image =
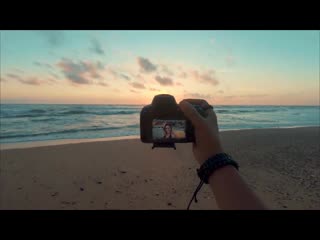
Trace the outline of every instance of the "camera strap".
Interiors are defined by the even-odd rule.
[[[188,211],[193,200],[194,199],[196,203],[198,202],[196,196],[198,192],[199,192],[204,183],[208,184],[209,182],[209,178],[213,173],[216,170],[225,166],[230,165],[234,167],[238,170],[239,166],[237,162],[233,160],[233,158],[229,155],[225,153],[219,153],[210,157],[201,165],[200,169],[197,169],[197,173],[199,177],[201,180],[192,197],[187,208]]]
[[[193,200],[195,200],[196,204],[198,201],[196,197],[196,196],[200,190],[204,183],[204,182],[205,181],[201,180],[194,193],[188,205],[187,209],[188,211],[190,207]]]

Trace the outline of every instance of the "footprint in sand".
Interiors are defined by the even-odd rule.
[[[98,184],[102,184],[102,181],[98,180],[95,180],[95,183]]]
[[[56,192],[50,195],[53,197],[54,197],[58,195],[60,193]]]

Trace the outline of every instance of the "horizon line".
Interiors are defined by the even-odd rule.
[[[10,105],[131,105],[136,106],[149,105],[152,103],[145,104],[141,104],[121,103],[115,103],[111,104],[105,103],[1,103],[0,101],[0,105],[5,105],[3,104]],[[212,104],[210,105],[217,106],[307,106],[320,107],[320,103],[317,105],[313,105],[293,104],[215,104],[217,105]]]

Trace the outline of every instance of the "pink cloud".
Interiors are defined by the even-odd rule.
[[[80,61],[79,62],[75,62],[69,59],[63,58],[57,65],[61,70],[65,77],[72,82],[78,84],[89,84],[93,83],[90,78],[99,79],[101,78],[100,72],[104,69],[104,67],[100,61],[96,62],[96,63]]]

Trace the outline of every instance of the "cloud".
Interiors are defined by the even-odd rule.
[[[56,83],[57,81],[55,79],[51,78],[47,78],[47,80],[49,84]]]
[[[138,64],[142,70],[143,71],[148,73],[153,72],[157,70],[157,65],[156,65],[152,63],[151,62],[151,61],[146,58],[140,57],[137,58]]]
[[[136,93],[140,93],[139,92],[131,89],[130,92]]]
[[[90,78],[99,79],[101,78],[100,71],[102,71],[104,68],[103,64],[99,61],[95,63],[89,62],[79,61],[78,63],[73,61],[69,59],[63,58],[57,65],[61,70],[65,77],[72,82],[78,84],[89,84],[93,83],[90,79]]]
[[[19,75],[18,77],[18,75],[9,73],[10,74],[5,75],[9,78],[19,80],[21,79]]]
[[[57,47],[61,45],[62,45],[65,35],[64,37],[64,32],[60,30],[43,30],[39,31],[36,31],[41,34],[49,44],[49,45],[53,47]]]
[[[176,85],[179,86],[183,86],[183,84],[179,82],[177,82]]]
[[[225,92],[222,90],[220,90],[217,92],[223,94]]]
[[[115,78],[119,77],[118,76],[118,73],[114,70],[109,67],[108,70],[109,73]]]
[[[188,74],[185,72],[181,72],[178,76],[178,77],[183,78],[184,78],[184,79],[188,77]]]
[[[131,77],[126,74],[119,72],[116,71],[110,68],[108,70],[111,75],[115,78],[121,78],[125,80],[131,80]]]
[[[126,80],[130,80],[131,78],[128,76],[122,73],[119,73],[119,76],[122,78]]]
[[[51,79],[45,80],[40,80],[36,77],[30,76],[32,77],[22,77],[16,74],[9,73],[9,74],[5,75],[9,78],[14,79],[24,84],[33,85],[38,85],[46,83],[46,84],[54,82],[55,81]]]
[[[226,98],[258,98],[270,96],[267,94],[247,94],[245,95],[233,95],[223,96]]]
[[[39,80],[35,77],[30,77],[26,79],[19,79],[20,82],[24,84],[33,85],[39,85],[44,82]]]
[[[193,98],[204,99],[211,99],[212,97],[212,95],[210,94],[192,93],[185,93],[184,96],[187,97]]]
[[[55,73],[51,71],[54,71],[53,66],[50,64],[42,62],[36,61],[35,60],[34,65],[35,65],[41,68],[46,69],[46,70],[48,74],[49,75],[55,79],[60,79],[60,77]]]
[[[166,86],[173,85],[173,80],[171,78],[167,77],[156,76],[155,79],[160,85]]]
[[[206,71],[201,73],[199,71],[195,70],[191,72],[191,75],[197,80],[198,80],[203,83],[209,83],[213,85],[218,85],[219,83],[219,81],[215,78],[214,73],[215,75],[215,71],[213,70]]]
[[[145,86],[143,84],[135,82],[131,83],[128,84],[135,88],[140,89],[145,89]]]
[[[7,79],[2,77],[0,77],[0,82],[7,82]]]
[[[149,88],[150,91],[161,91],[159,89],[153,88]]]
[[[53,68],[50,64],[46,63],[42,63],[38,61],[36,61],[35,60],[34,65],[41,67],[45,67],[51,69]]]
[[[134,77],[142,81],[144,81],[144,77],[140,74],[138,74]]]
[[[50,72],[49,74],[56,79],[60,79],[60,78],[57,74]]]
[[[268,94],[250,94],[246,95],[242,95],[238,97],[250,97],[257,98],[269,96]]]
[[[104,86],[105,87],[109,86],[109,84],[104,82],[98,82],[97,85]]]
[[[170,69],[169,68],[169,67],[165,65],[161,65],[161,69],[162,73],[163,73],[170,76],[174,76],[174,74],[172,70]]]
[[[90,49],[91,51],[99,55],[104,55],[105,52],[104,51],[100,43],[97,39],[92,39],[91,42],[92,45]]]

